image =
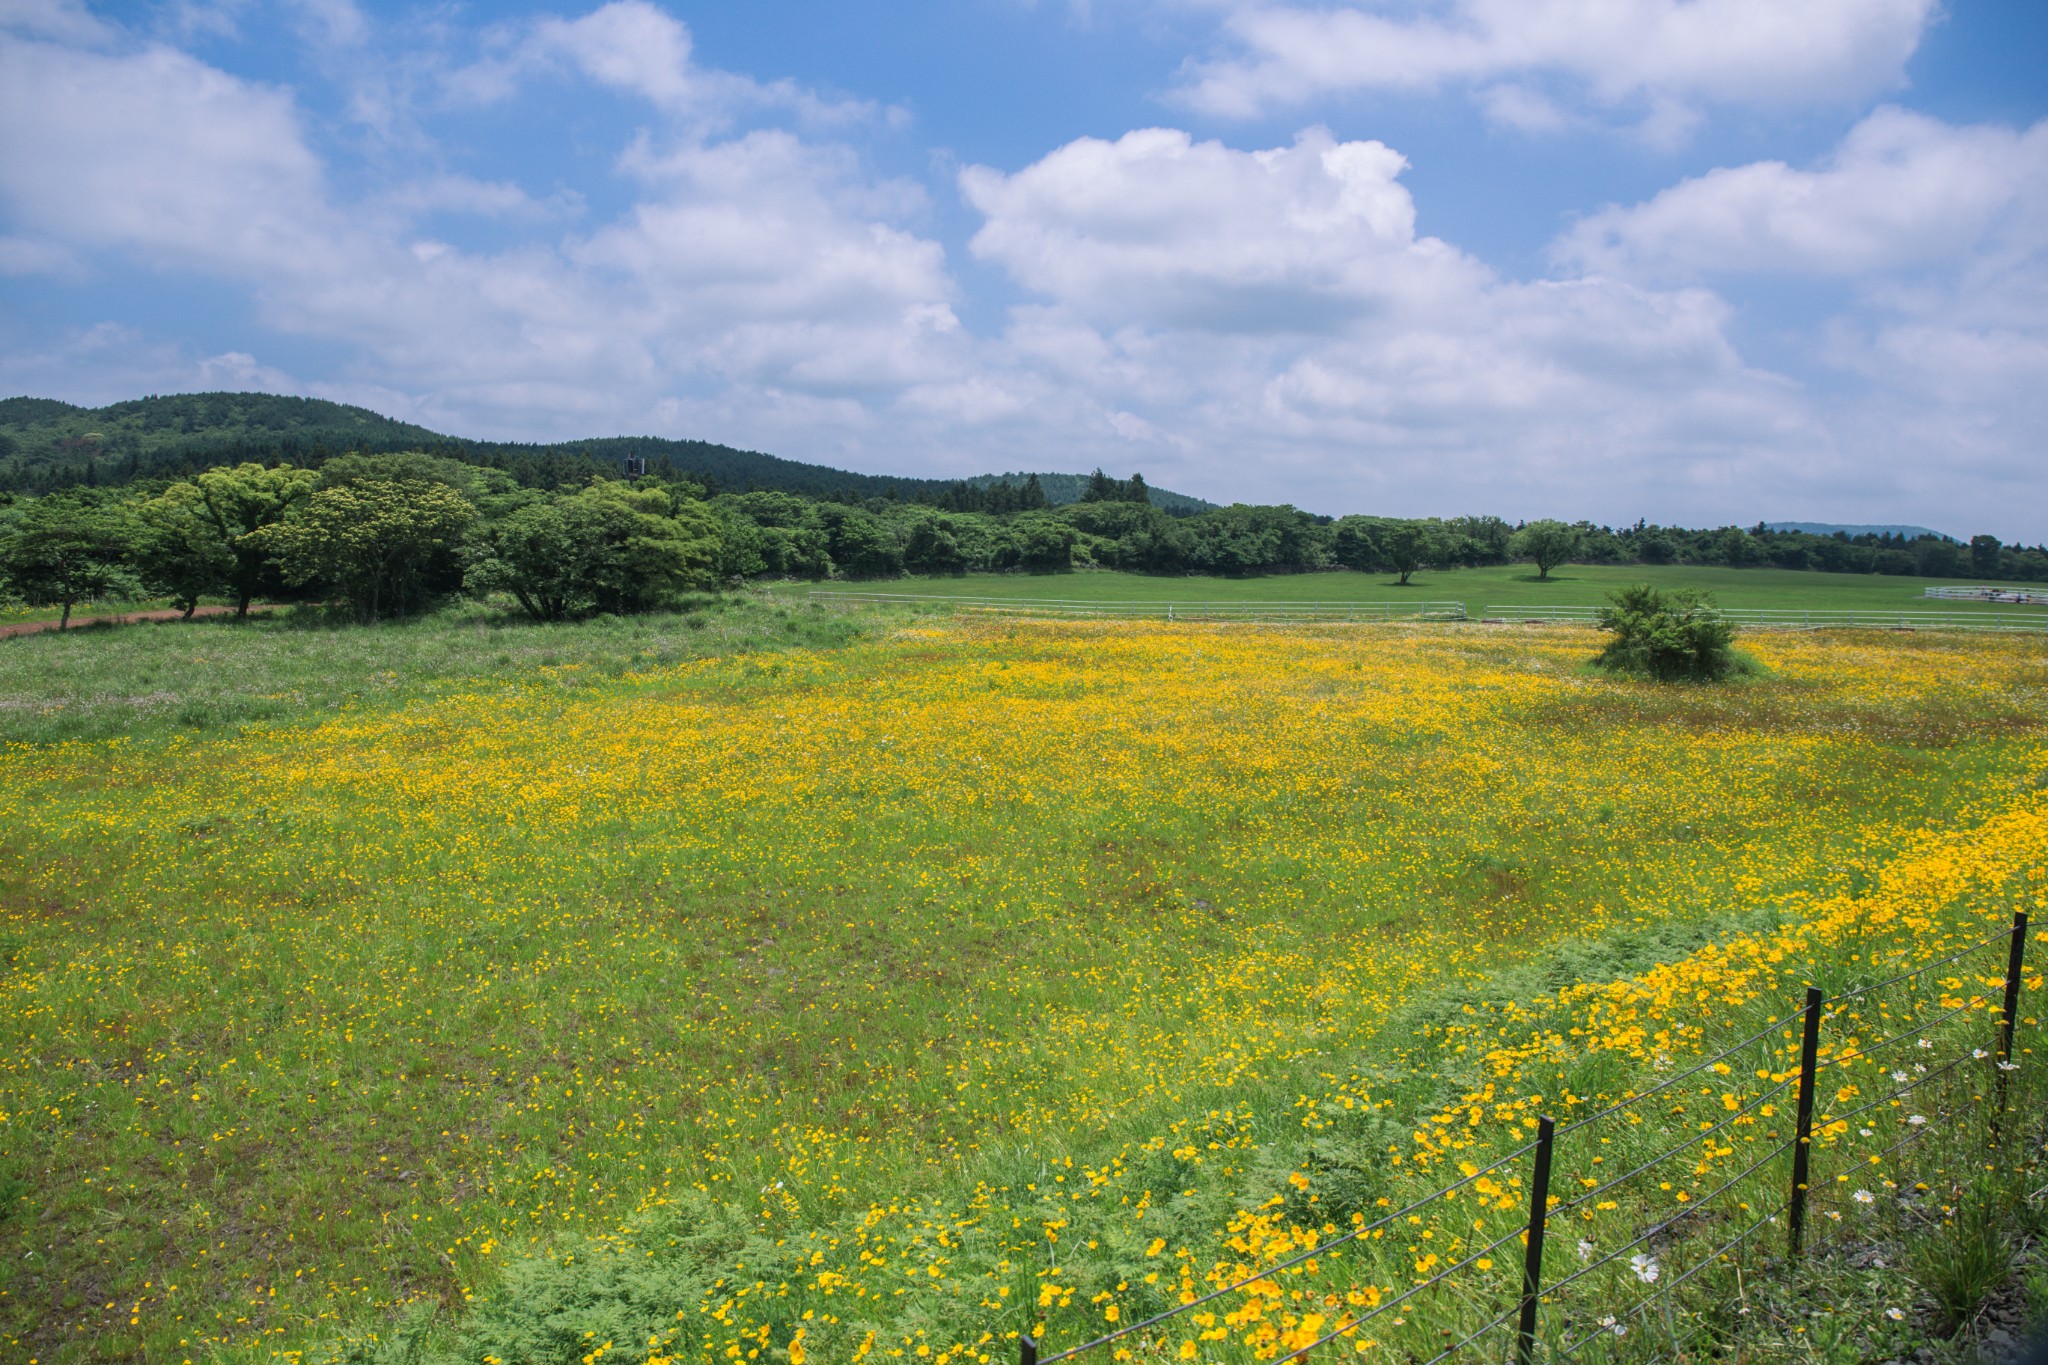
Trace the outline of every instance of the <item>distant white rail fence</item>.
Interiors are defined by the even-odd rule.
[[[1966,587],[1929,587],[1924,590],[1924,597],[1932,599],[1959,601],[1979,601],[2021,605],[2048,605],[2048,590],[1992,586],[1970,586]]]
[[[1870,609],[1723,608],[1722,614],[1737,625],[1757,629],[1865,628],[1899,630],[1950,630],[2016,632],[2048,632],[2048,612],[2015,616],[1985,612],[1879,610]],[[1514,623],[1593,623],[1600,608],[1592,606],[1532,606],[1486,605],[1482,614],[1482,621]]]
[[[1010,616],[1181,621],[1310,622],[1461,622],[1473,619],[1464,602],[1429,600],[1382,602],[1215,600],[1132,601],[810,590],[808,599],[822,604],[911,606]],[[1722,613],[1736,625],[1753,629],[1811,629],[1842,628],[2019,632],[2048,632],[2048,612],[1943,611],[1854,609],[1728,608]],[[1593,624],[1600,608],[1590,605],[1486,605],[1479,619],[1495,624]]]
[[[993,597],[814,591],[808,594],[813,601],[870,604],[944,606],[985,614],[1169,620],[1174,621],[1232,620],[1271,622],[1310,621],[1462,621],[1468,619],[1465,603],[1454,601],[1371,602],[1216,600],[1133,601],[1092,601],[1069,599]]]

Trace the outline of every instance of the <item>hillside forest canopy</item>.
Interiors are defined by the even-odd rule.
[[[34,398],[0,402],[0,431],[41,433],[32,451],[17,434],[0,457],[0,472],[28,487],[0,493],[0,580],[15,599],[68,616],[78,602],[148,593],[190,612],[204,599],[223,599],[244,613],[255,600],[337,602],[365,622],[409,615],[458,593],[506,596],[537,621],[656,610],[681,596],[765,578],[871,580],[993,572],[1052,574],[1091,568],[1161,575],[1251,576],[1345,569],[1390,575],[1405,585],[1417,571],[1528,562],[1542,578],[1564,563],[1772,567],[1837,573],[2048,581],[2048,551],[1979,535],[1964,543],[1932,532],[1820,533],[1764,526],[1702,529],[1472,516],[1446,518],[1324,517],[1284,505],[1213,505],[1148,487],[1141,476],[1015,474],[960,481],[884,480],[876,487],[827,485],[840,472],[754,454],[748,481],[789,476],[790,487],[740,486],[746,480],[678,468],[674,451],[628,459],[590,448],[542,453],[436,439],[433,448],[333,452],[323,443],[348,436],[347,414],[365,445],[429,432],[338,405],[257,395],[201,395],[85,410]],[[120,461],[114,470],[47,457],[52,434],[90,422]],[[231,432],[243,457],[193,467],[194,460],[226,449]]]

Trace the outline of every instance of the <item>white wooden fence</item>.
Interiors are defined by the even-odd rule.
[[[1071,599],[990,597],[811,591],[808,598],[821,602],[949,607],[974,613],[1031,616],[1094,617],[1188,621],[1213,620],[1288,621],[1462,621],[1469,618],[1463,602],[1420,600],[1408,602],[1275,601],[1240,600],[1098,601]]]
[[[1968,587],[1929,587],[1924,590],[1924,596],[1929,599],[1980,601],[2020,605],[2048,605],[2048,590],[1992,586],[1972,586]]]

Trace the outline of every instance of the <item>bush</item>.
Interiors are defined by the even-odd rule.
[[[1641,583],[1611,594],[1610,605],[1599,610],[1597,627],[1614,636],[1593,662],[1608,671],[1663,681],[1719,681],[1751,670],[1751,664],[1732,648],[1735,627],[1714,605],[1711,597],[1691,590],[1665,592]]]

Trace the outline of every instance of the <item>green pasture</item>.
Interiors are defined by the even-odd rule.
[[[1418,600],[1460,600],[1475,617],[1488,605],[1600,605],[1619,587],[1643,581],[1666,589],[1693,588],[1711,592],[1722,606],[1734,608],[2014,611],[2048,613],[2048,609],[1926,599],[1922,591],[1930,586],[1974,586],[1976,581],[1703,566],[1567,565],[1541,581],[1531,566],[1516,564],[1416,573],[1404,588],[1390,575],[1365,574],[1347,570],[1240,578],[1153,576],[1110,571],[1082,571],[1060,574],[987,574],[875,581],[775,584],[772,589],[780,597],[841,593],[884,593],[939,597],[1044,598],[1090,602],[1135,601],[1410,602]]]
[[[423,704],[462,691],[511,685],[537,669],[558,669],[567,687],[592,686],[629,672],[709,656],[837,647],[899,619],[904,612],[869,610],[852,614],[756,593],[702,598],[675,611],[573,624],[535,624],[514,610],[468,604],[423,618],[366,628],[316,610],[280,609],[241,621],[225,616],[113,626],[85,624],[68,631],[0,638],[0,743],[219,733],[253,723],[317,723],[346,713]]]
[[[12,785],[0,850],[0,1358],[49,1365],[623,1365],[727,1358],[793,1365],[792,1333],[810,1322],[810,1365],[840,1365],[869,1320],[888,1332],[870,1362],[1020,1323],[1053,1258],[1091,1292],[1144,1281],[1144,1241],[1120,1244],[1122,1210],[1159,1188],[1162,1232],[1195,1246],[1307,1168],[1399,1194],[1379,1156],[1477,1075],[1427,1039],[1475,1000],[1532,1000],[1574,980],[1605,981],[1879,881],[1894,854],[2038,789],[2044,716],[2033,642],[1957,635],[1773,638],[1774,673],[1718,692],[1586,681],[1584,632],[1389,627],[1273,633],[1286,669],[1251,631],[942,621],[905,608],[831,610],[786,589],[707,598],[678,613],[542,627],[481,605],[372,629],[296,613],[0,639],[0,735]],[[1756,1360],[1849,1363],[1908,1339],[1878,1313],[1911,1289],[1855,1266],[1798,1292],[1769,1286],[1775,1313],[1843,1303]],[[662,1356],[636,1310],[701,1329],[718,1303],[768,1334]],[[1385,1114],[1298,1107],[1364,1076]],[[1054,582],[1115,590],[1186,582],[1076,573]],[[1221,586],[1378,587],[1353,574]],[[1055,1325],[1069,1342],[1098,1317],[1086,1292]],[[1688,581],[1762,573],[1679,569]],[[843,1277],[827,1294],[810,1254]]]

